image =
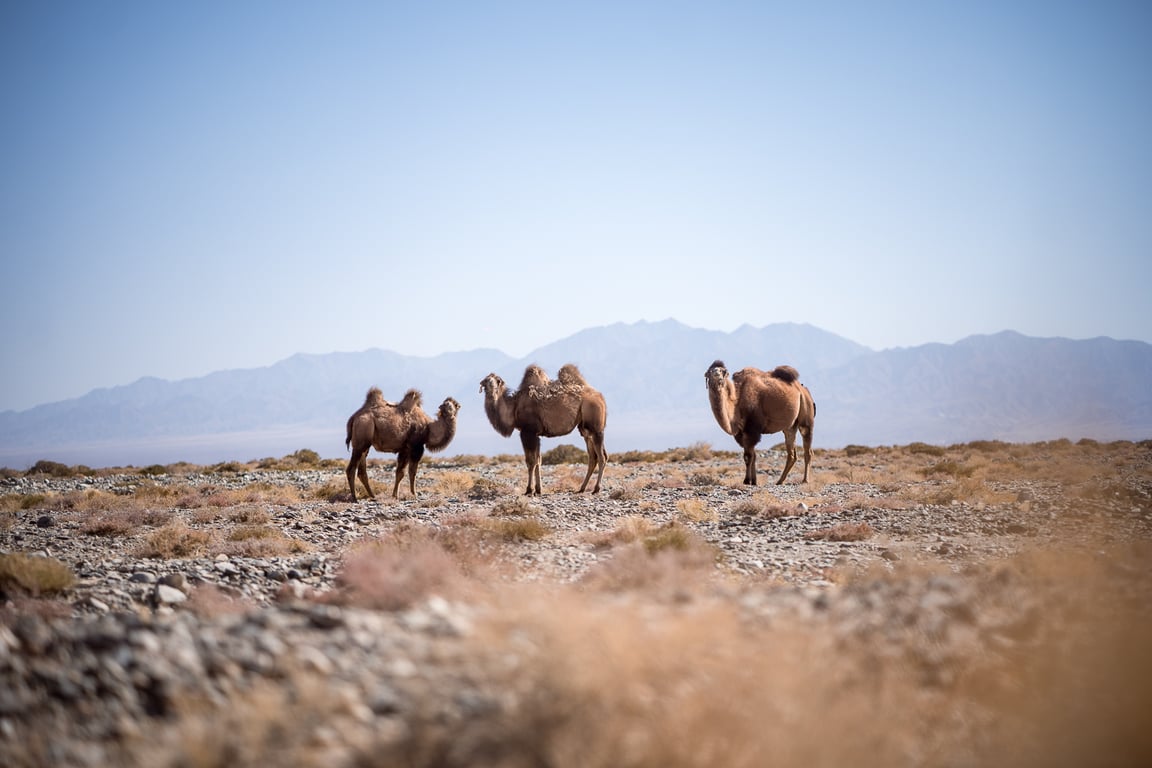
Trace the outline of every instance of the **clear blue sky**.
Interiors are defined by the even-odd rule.
[[[807,322],[880,350],[1009,329],[1035,336],[1152,338],[1152,2],[746,2],[333,2],[12,2],[0,4],[0,362],[0,409],[20,409],[152,375],[172,379],[271,363],[295,353],[385,348],[420,356],[489,346],[518,356],[586,327],[672,317],[694,326],[729,331],[744,323]]]

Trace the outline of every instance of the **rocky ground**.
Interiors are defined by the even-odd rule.
[[[564,464],[544,467],[545,496],[521,497],[524,469],[517,461],[470,458],[423,464],[416,498],[386,499],[392,465],[384,460],[373,471],[377,500],[352,502],[340,467],[266,462],[213,468],[176,467],[80,474],[9,473],[0,482],[0,761],[5,765],[702,765],[1150,763],[1152,740],[1145,728],[1152,695],[1152,444],[1061,442],[1032,445],[915,446],[818,452],[809,484],[771,485],[782,466],[779,451],[762,451],[760,488],[743,487],[741,459],[699,446],[652,457],[614,457],[599,495],[575,495],[584,467]]]

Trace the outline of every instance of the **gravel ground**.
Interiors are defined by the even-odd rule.
[[[142,474],[131,471],[88,477],[9,476],[1,481],[0,553],[42,556],[65,565],[76,581],[62,593],[34,596],[0,580],[0,762],[6,765],[467,765],[764,764],[769,735],[777,764],[841,763],[931,765],[1023,764],[1051,758],[1052,736],[1006,716],[994,696],[971,693],[982,680],[1007,691],[1035,670],[1019,661],[1065,637],[1075,646],[1078,610],[1137,616],[1118,636],[1142,637],[1152,605],[1152,451],[1147,444],[1056,444],[984,451],[958,447],[942,455],[899,449],[817,452],[812,483],[743,487],[739,457],[723,454],[673,461],[612,463],[601,495],[574,495],[583,467],[545,466],[543,497],[518,497],[524,467],[514,462],[461,465],[425,462],[418,479],[419,497],[350,502],[341,468]],[[1060,746],[1059,755],[1121,765],[1150,755],[1148,737],[1124,738],[1082,727],[1087,745]],[[201,552],[146,556],[160,529],[203,533]],[[728,678],[706,660],[729,646],[738,674],[711,698],[700,694]],[[1137,699],[1124,707],[1152,704],[1147,665],[1129,670]],[[772,482],[780,468],[779,452],[764,451],[760,482]],[[244,527],[275,533],[273,547],[234,537]],[[704,713],[686,722],[700,700],[728,716],[720,728]],[[648,693],[608,692],[614,679],[643,681]],[[372,470],[377,493],[390,487],[391,464],[385,461]],[[874,729],[878,711],[909,722],[907,728]],[[809,721],[826,721],[839,738],[809,734]],[[680,705],[670,678],[697,692]],[[131,524],[97,533],[94,523],[106,518]],[[581,701],[587,713],[561,708],[558,701]],[[1044,553],[1079,566],[1054,569]],[[581,730],[583,720],[623,725]],[[873,744],[868,758],[858,755],[860,737]]]

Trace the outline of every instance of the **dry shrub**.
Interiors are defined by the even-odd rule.
[[[241,595],[234,596],[211,584],[204,584],[194,588],[189,592],[187,601],[182,605],[185,609],[203,618],[208,618],[246,613],[256,607],[254,603]]]
[[[702,600],[644,603],[587,590],[512,591],[477,624],[468,678],[506,695],[460,719],[447,721],[438,707],[415,708],[402,733],[364,754],[357,765],[518,766],[776,766],[780,768],[850,765],[872,768],[893,765],[1152,765],[1152,736],[1146,717],[1152,707],[1152,617],[1146,552],[1122,564],[1142,568],[1138,586],[1116,571],[1112,553],[1081,568],[1056,556],[1035,565],[988,570],[959,603],[945,602],[956,637],[923,623],[931,610],[919,594],[948,595],[935,585],[952,583],[943,574],[890,574],[890,585],[850,585],[876,601],[870,614],[880,623],[844,637],[828,630],[827,611],[761,623],[742,620],[734,607]],[[954,672],[949,681],[923,675],[924,665],[946,665]],[[635,567],[651,567],[652,560],[638,547],[628,548]],[[942,648],[968,648],[963,658],[940,657]]]
[[[390,611],[405,609],[433,595],[448,596],[455,594],[462,588],[464,574],[453,555],[439,542],[422,533],[410,529],[397,535],[365,541],[354,546],[346,556],[331,599],[337,603]]]
[[[698,487],[719,485],[723,484],[724,472],[716,469],[708,468],[692,474],[688,478],[689,485]]]
[[[633,481],[614,487],[608,494],[609,498],[614,500],[629,501],[634,501],[641,498],[644,484],[637,481]]]
[[[483,476],[473,477],[471,485],[467,491],[468,498],[474,500],[487,500],[500,497],[512,492],[512,488],[504,483]]]
[[[921,474],[925,477],[931,477],[935,475],[945,475],[956,478],[970,477],[974,471],[974,467],[967,465],[960,464],[951,460],[943,460],[935,463],[921,470]]]
[[[165,559],[188,558],[200,556],[206,553],[213,538],[209,532],[190,529],[182,520],[175,520],[149,534],[136,548],[135,556],[144,558]]]
[[[730,509],[731,514],[746,517],[756,517],[768,519],[773,519],[804,514],[799,508],[786,506],[778,502],[772,497],[757,496],[735,502]]]
[[[482,524],[483,529],[495,535],[504,542],[515,543],[526,541],[539,541],[551,533],[551,529],[534,516],[512,519],[487,519]]]
[[[216,488],[209,491],[205,500],[208,505],[218,507],[231,507],[246,504],[290,505],[302,500],[302,493],[294,488],[287,486],[279,486],[264,482],[257,482],[238,488]]]
[[[652,538],[646,538],[616,549],[611,558],[599,561],[585,573],[580,583],[596,590],[617,592],[628,591],[645,591],[648,597],[680,599],[698,590],[708,574],[703,572],[711,569],[715,561],[714,553],[707,545],[697,546],[692,542],[681,542],[684,546],[649,547]]]
[[[312,487],[307,490],[305,495],[309,498],[321,501],[334,502],[343,502],[349,500],[347,481],[330,480],[328,482]]]
[[[654,524],[647,518],[640,515],[627,515],[620,519],[616,527],[609,537],[609,541],[613,543],[630,543],[646,537],[654,530]]]
[[[843,522],[833,526],[806,533],[804,538],[810,540],[822,540],[838,542],[859,541],[869,539],[874,533],[874,529],[866,522]]]
[[[5,494],[0,497],[0,511],[8,512],[17,511],[22,511],[40,508],[46,505],[49,498],[46,494],[32,493],[30,494]]]
[[[684,552],[694,549],[712,549],[708,544],[695,532],[676,521],[672,521],[656,529],[643,538],[643,545],[650,554],[670,549]]]
[[[718,518],[718,514],[707,506],[703,500],[691,498],[678,500],[676,504],[677,511],[681,518],[691,522],[698,523],[708,521],[715,522]]]
[[[493,507],[490,514],[500,516],[527,516],[537,514],[537,509],[522,496],[514,496],[502,500]]]
[[[264,509],[260,507],[252,505],[241,505],[241,506],[231,509],[226,516],[229,521],[237,524],[260,525],[270,522],[272,518],[271,514]]]
[[[58,594],[70,588],[75,582],[75,576],[65,564],[55,558],[21,553],[0,553],[0,596],[6,596],[10,594],[26,594],[34,596]]]
[[[307,543],[288,536],[275,527],[259,525],[243,525],[234,529],[226,536],[226,540],[213,547],[212,552],[217,554],[222,553],[232,556],[251,557],[277,557],[309,551],[310,548]]]
[[[118,764],[180,768],[256,768],[260,766],[277,766],[281,768],[329,768],[344,761],[333,762],[330,745],[333,721],[349,715],[348,697],[330,680],[294,668],[286,671],[285,680],[256,679],[240,687],[227,707],[215,708],[200,697],[177,698],[172,703],[181,726],[174,729],[158,729],[140,744],[137,760]]]
[[[141,528],[162,525],[173,517],[170,512],[142,509],[122,509],[100,512],[91,516],[81,525],[80,532],[89,535],[113,537],[128,536],[138,533]]]
[[[405,737],[359,763],[363,766],[405,765],[576,766],[602,768],[621,766],[795,766],[859,764],[861,753],[887,765],[902,762],[899,750],[874,736],[890,730],[876,727],[867,708],[838,694],[831,671],[837,660],[822,660],[829,643],[820,639],[749,631],[731,612],[720,608],[642,611],[601,601],[538,597],[524,598],[484,629],[492,646],[504,648],[512,636],[519,663],[510,682],[520,694],[505,706],[489,708],[459,722],[443,723],[431,713],[413,720]]]
[[[447,471],[436,473],[430,488],[430,492],[450,497],[458,497],[466,495],[473,489],[476,479],[473,473],[462,471]]]

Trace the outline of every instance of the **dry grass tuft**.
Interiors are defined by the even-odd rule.
[[[208,618],[246,613],[256,607],[254,603],[240,596],[234,596],[211,584],[205,584],[196,587],[189,592],[188,599],[183,607],[202,618]]]
[[[191,529],[183,521],[175,520],[151,533],[136,547],[135,556],[152,559],[175,559],[196,557],[206,554],[212,541],[212,536],[209,532]]]
[[[484,477],[480,476],[474,478],[470,487],[467,492],[468,498],[479,501],[497,498],[508,494],[512,492],[511,487],[504,483]]]
[[[449,596],[461,588],[464,575],[455,558],[441,543],[423,534],[409,530],[397,535],[367,541],[355,546],[345,558],[332,601],[343,604],[390,611],[405,609],[432,595]]]
[[[757,497],[743,499],[734,503],[730,508],[730,512],[734,515],[746,517],[755,517],[767,519],[773,519],[804,514],[799,508],[786,506],[769,497]]]
[[[130,536],[139,532],[141,528],[160,526],[172,519],[172,512],[130,508],[100,512],[89,517],[80,529],[81,533],[88,535],[112,537]]]
[[[212,553],[244,557],[274,557],[305,552],[311,550],[307,543],[288,536],[276,527],[263,525],[242,525],[229,532],[224,541],[212,546]]]
[[[537,518],[532,516],[510,519],[487,519],[482,522],[482,529],[494,534],[504,542],[515,543],[526,541],[539,541],[551,533],[551,529]]]
[[[491,515],[504,516],[527,516],[537,514],[537,509],[522,496],[513,496],[503,499],[495,505],[491,511]]]
[[[11,593],[35,596],[58,594],[70,588],[75,582],[75,576],[67,566],[55,558],[21,553],[2,553],[0,557],[0,596],[6,596]]]
[[[691,498],[693,499],[684,499],[677,501],[676,506],[677,511],[681,519],[694,523],[709,522],[713,522],[717,521],[719,517],[716,511],[710,509],[703,500]]]
[[[865,540],[874,536],[874,529],[866,522],[857,522],[855,523],[840,523],[833,526],[806,533],[804,538],[810,540],[822,540],[838,542],[859,541]]]

